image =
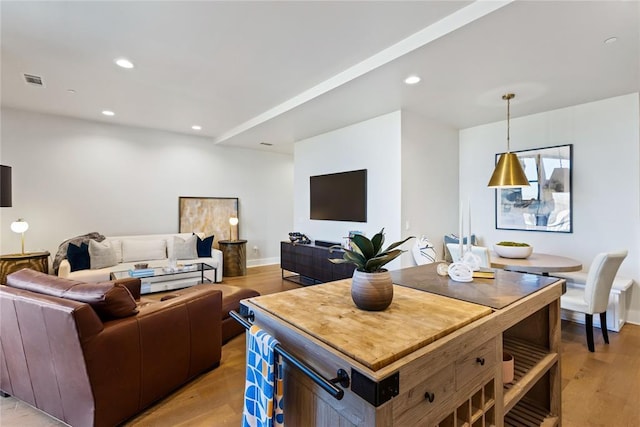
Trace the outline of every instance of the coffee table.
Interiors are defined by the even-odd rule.
[[[147,294],[167,291],[184,288],[207,282],[211,283],[213,282],[204,276],[204,271],[214,270],[214,276],[217,272],[217,268],[205,263],[199,262],[171,269],[167,267],[160,267],[150,268],[153,272],[140,276],[136,275],[134,270],[117,271],[111,273],[111,279],[114,280],[134,277],[141,279],[141,294]]]

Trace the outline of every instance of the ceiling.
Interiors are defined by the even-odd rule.
[[[508,91],[516,93],[510,112],[516,117],[640,91],[640,1],[599,1],[346,1],[252,2],[176,1],[40,2],[0,1],[1,27],[1,105],[6,107],[202,136],[217,144],[292,153],[293,142],[399,109],[409,110],[422,116],[460,129],[505,119],[506,106],[501,96]],[[43,77],[43,88],[25,83],[23,73]],[[126,57],[136,66],[128,70],[114,65],[115,58]],[[402,81],[410,74],[420,75],[421,82],[410,87]],[[103,109],[116,112],[111,118],[101,114]],[[612,43],[603,42],[612,36],[618,39]],[[196,123],[202,130],[190,129]]]

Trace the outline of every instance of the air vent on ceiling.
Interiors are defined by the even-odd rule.
[[[273,146],[273,144],[271,143],[264,142],[260,142],[260,145],[269,146]]]
[[[35,75],[27,74],[25,72],[24,76],[25,82],[28,84],[39,86],[43,87],[43,82],[41,77]]]

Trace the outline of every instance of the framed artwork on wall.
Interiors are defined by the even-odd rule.
[[[496,229],[572,233],[573,229],[572,213],[572,144],[518,151],[514,151],[520,161],[529,182],[530,187],[514,188],[496,188],[496,200],[495,213]],[[500,153],[496,155],[496,163]]]
[[[217,242],[220,240],[231,240],[230,232],[235,236],[239,236],[239,224],[233,225],[233,231],[228,219],[234,217],[239,219],[238,202],[238,198],[218,197],[179,197],[179,232],[183,233],[192,232],[202,232],[207,236],[214,235],[214,247],[218,247]]]

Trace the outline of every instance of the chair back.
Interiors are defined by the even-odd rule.
[[[488,248],[479,246],[472,246],[472,253],[480,257],[480,267],[487,268],[491,268],[490,256],[490,252]],[[460,255],[459,244],[452,243],[448,243],[446,246],[449,251],[454,262],[460,261]]]
[[[586,281],[584,297],[588,307],[588,314],[602,313],[606,311],[608,304],[610,291],[617,272],[621,264],[627,255],[627,250],[622,251],[597,254],[590,266]]]

